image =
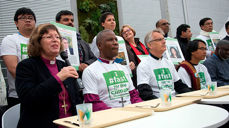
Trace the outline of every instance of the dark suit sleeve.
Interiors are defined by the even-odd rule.
[[[191,89],[185,84],[180,80],[182,79],[177,80],[179,81],[174,82],[174,88],[177,93],[183,93],[193,91],[192,89]]]
[[[97,60],[97,58],[93,53],[91,50],[90,45],[89,47],[88,43],[81,39],[81,37],[79,33],[77,33],[77,38],[78,44],[79,42],[81,46],[84,53],[84,57],[83,61],[84,59],[83,63],[85,63],[89,65],[93,63],[93,62]]]
[[[84,41],[82,39],[81,42],[84,52],[85,56],[88,56],[86,57],[85,58],[84,63],[85,63],[89,65],[96,61],[98,59],[96,57],[91,50],[90,46]]]
[[[39,67],[43,67],[43,65],[40,65],[32,61],[24,60],[17,65],[16,72],[16,78],[15,82],[16,90],[20,100],[26,104],[31,105],[31,106],[38,105],[39,107],[39,103],[43,103],[51,101],[53,98],[54,97],[58,96],[58,95],[61,91],[62,90],[58,82],[51,74],[49,78],[47,78],[47,73],[41,73]],[[43,81],[39,81],[41,80],[40,77],[46,78],[47,79]]]
[[[140,96],[142,100],[146,101],[147,100],[155,99],[158,98],[154,95],[153,94],[152,87],[151,89],[150,85],[146,84],[141,84],[139,85],[138,86],[139,96]]]

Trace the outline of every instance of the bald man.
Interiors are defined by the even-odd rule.
[[[164,35],[164,37],[168,37],[168,33],[170,28],[170,22],[169,24],[168,20],[164,19],[161,19],[157,21],[156,26],[157,29],[161,29],[163,31]]]
[[[114,62],[115,57],[118,55],[118,51],[119,45],[117,41],[117,38],[112,30],[107,29],[102,31],[97,35],[96,42],[97,46],[99,50],[99,59],[89,66],[84,70],[82,79],[85,87],[83,91],[85,103],[93,103],[93,111],[97,111],[117,107],[122,107],[127,104],[140,102],[142,101],[138,93],[133,85],[128,69],[120,64]]]

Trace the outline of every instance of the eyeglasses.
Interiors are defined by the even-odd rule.
[[[56,39],[60,40],[61,38],[61,37],[57,35],[58,36],[53,36],[50,35],[46,36],[42,36],[42,38],[45,38],[49,40]]]
[[[123,35],[131,31],[132,30],[128,29],[127,30],[122,32],[122,36]]]
[[[170,23],[166,22],[168,23],[162,23],[161,25],[165,26],[166,25],[170,25]]]
[[[23,16],[18,18],[20,20],[26,21],[27,19],[31,21],[35,19],[34,18],[33,16],[27,16],[29,17]]]
[[[204,24],[205,25],[210,26],[208,25],[213,25],[213,22],[208,23]]]
[[[203,51],[206,51],[207,49],[208,48],[200,47],[202,48],[197,48]]]
[[[159,42],[165,39],[163,38],[158,38],[160,39],[156,39],[149,41],[152,42]]]

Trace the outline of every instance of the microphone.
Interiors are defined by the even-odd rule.
[[[61,57],[65,62],[67,66],[71,66],[71,65],[68,58],[68,53],[66,51],[62,51],[60,54]]]
[[[66,51],[62,51],[60,54],[61,57],[65,62],[67,66],[71,66],[71,65],[68,58],[68,53]],[[80,78],[76,79],[78,81],[76,81],[79,89],[80,91],[84,89],[84,86],[81,79]]]

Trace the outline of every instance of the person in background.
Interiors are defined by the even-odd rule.
[[[95,56],[91,50],[88,44],[88,43],[81,39],[81,37],[79,33],[77,33],[77,42],[73,42],[73,43],[77,43],[78,47],[79,59],[80,59],[79,72],[80,79],[82,77],[82,73],[85,68],[89,65],[96,61],[97,58]],[[72,27],[74,27],[74,20],[73,13],[70,11],[66,10],[62,10],[56,14],[56,22],[62,24]]]
[[[162,89],[170,89],[172,90],[172,94],[175,95],[175,91],[178,93],[182,93],[191,91],[192,90],[186,86],[181,80],[173,64],[165,58],[164,59],[163,54],[166,50],[166,42],[164,38],[163,33],[161,30],[153,30],[148,33],[145,37],[145,43],[149,49],[149,54],[151,55],[145,58],[144,58],[138,66],[137,69],[137,83],[140,96],[143,100],[149,100],[154,99],[159,97],[159,90]]]
[[[165,19],[161,19],[156,22],[156,27],[157,29],[161,29],[163,31],[165,39],[166,38],[168,37],[168,35],[170,27],[170,22],[169,24],[168,20]]]
[[[207,17],[202,19],[201,19],[199,23],[200,29],[201,27],[200,35],[199,35],[195,38],[198,38],[202,40],[206,43],[207,51],[206,50],[207,55],[206,56],[207,58],[211,56],[212,55],[213,55],[215,47],[214,43],[211,41],[209,33],[212,32],[216,32],[213,29],[213,20],[211,18]]]
[[[28,57],[27,54],[27,43],[28,45],[30,35],[35,27],[36,19],[36,17],[34,13],[30,8],[23,7],[18,9],[15,13],[14,18],[14,22],[19,32],[12,35],[10,35],[6,36],[2,41],[1,48],[1,56],[7,68],[7,75],[9,88],[8,89],[8,95],[7,99],[9,108],[19,103],[20,103],[18,96],[16,92],[15,86],[16,68],[18,63],[22,60]]]
[[[68,117],[76,114],[76,105],[82,103],[82,99],[80,99],[80,95],[78,87],[76,80],[79,76],[74,67],[70,66],[66,66],[65,62],[55,59],[63,49],[63,45],[61,45],[61,36],[55,26],[51,24],[41,24],[34,30],[30,37],[30,40],[28,46],[28,54],[29,58],[22,61],[18,64],[16,71],[16,79],[15,84],[18,95],[21,102],[20,111],[20,118],[18,124],[18,128],[57,128],[58,126],[53,123],[53,120],[60,118]]]
[[[86,89],[83,90],[85,103],[93,103],[93,111],[97,111],[112,108],[118,107],[122,107],[127,104],[140,102],[142,101],[139,96],[138,92],[134,87],[129,73],[126,67],[113,61],[118,54],[119,45],[117,41],[117,38],[112,30],[107,29],[98,33],[96,40],[97,45],[100,52],[100,55],[97,61],[92,64],[85,69],[82,79]]]
[[[227,33],[227,35],[222,39],[224,40],[228,40],[229,42],[229,21],[227,21],[225,25],[225,29]]]
[[[100,22],[101,26],[105,29],[103,30],[108,29],[114,31],[116,27],[116,22],[114,16],[114,14],[110,12],[107,12],[103,13],[100,17]],[[96,43],[96,36],[95,36],[91,44],[90,45],[92,51],[97,58],[99,57],[99,50]],[[115,36],[119,39],[117,40],[121,40],[123,39],[119,36]]]
[[[130,68],[132,71],[133,76],[132,79],[133,83],[136,89],[137,86],[137,82],[136,69],[137,65],[141,62],[140,57],[139,59],[138,55],[147,55],[149,54],[145,46],[140,42],[139,38],[135,38],[136,32],[130,25],[123,25],[120,32],[121,33],[121,37],[125,40],[127,52],[128,53],[128,57],[130,62]]]
[[[207,69],[204,65],[199,63],[200,61],[205,59],[206,55],[206,50],[207,50],[205,42],[201,40],[196,39],[194,40],[189,42],[187,49],[187,54],[186,58],[188,58],[180,64],[178,69],[178,73],[183,83],[184,83],[194,90],[199,90],[205,88],[207,83],[211,82],[211,79]]]
[[[191,30],[189,25],[185,24],[181,24],[181,25],[177,27],[176,36],[177,39],[179,44],[184,57],[186,60],[187,50],[188,42],[191,40],[192,34]]]
[[[215,52],[212,56],[206,59],[203,64],[207,67],[209,73],[212,81],[217,81],[217,86],[229,85],[229,41],[227,40],[220,40],[217,44]]]

